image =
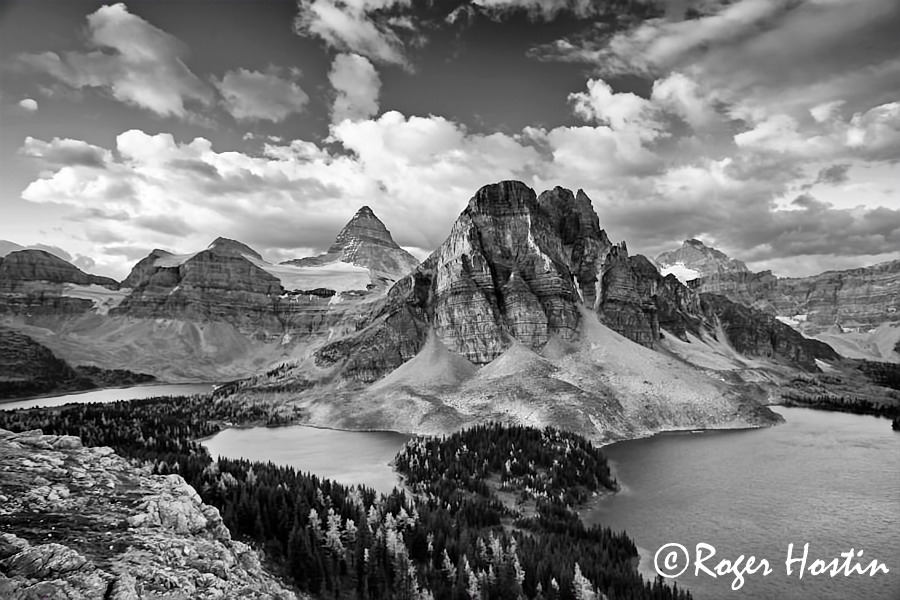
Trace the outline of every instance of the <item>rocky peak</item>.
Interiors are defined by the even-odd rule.
[[[315,267],[337,262],[343,262],[370,269],[374,283],[378,280],[393,282],[412,271],[419,263],[416,258],[396,244],[389,231],[369,206],[362,206],[340,231],[327,253],[317,256],[291,260],[281,263],[305,267]]]
[[[347,251],[362,243],[368,243],[395,249],[400,249],[383,223],[368,206],[362,206],[346,225],[342,228],[328,252],[329,254]]]
[[[699,239],[692,238],[684,241],[681,247],[676,250],[660,254],[656,260],[663,275],[673,274],[680,280],[684,282],[702,277],[715,276],[734,273],[749,273],[749,269],[743,262],[729,257],[717,249],[707,246]]]
[[[246,254],[252,256],[258,260],[262,260],[261,255],[248,246],[238,241],[222,237],[218,237],[209,245],[208,250],[218,253],[239,256]]]

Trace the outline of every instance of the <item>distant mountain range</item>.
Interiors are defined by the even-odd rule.
[[[745,265],[695,240],[655,261],[629,254],[625,243],[611,243],[585,193],[557,187],[539,195],[520,182],[506,181],[479,189],[453,226],[447,240],[422,263],[400,248],[371,209],[363,206],[340,232],[326,254],[271,264],[242,242],[220,238],[199,251],[181,256],[157,249],[137,263],[122,283],[89,275],[57,257],[37,250],[14,250],[0,260],[0,322],[43,345],[70,364],[150,373],[164,380],[236,380],[218,391],[256,401],[294,403],[312,424],[418,432],[451,430],[466,423],[488,419],[559,425],[601,440],[666,429],[750,425],[775,419],[760,403],[771,393],[770,386],[800,370],[814,371],[839,357],[829,345],[805,338],[779,314],[735,294],[712,294],[695,281],[686,286],[667,270],[725,278],[752,275]]]
[[[860,268],[827,272],[804,278],[780,278],[767,271],[753,273],[741,262],[730,258],[721,252],[694,239],[685,241],[680,249],[659,255],[655,260],[662,273],[673,273],[690,287],[702,293],[720,294],[737,303],[755,308],[772,315],[805,334],[827,342],[845,356],[895,362],[900,361],[900,260]]]

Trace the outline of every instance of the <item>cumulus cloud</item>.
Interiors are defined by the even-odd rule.
[[[381,85],[379,76],[371,62],[364,57],[356,54],[340,54],[335,57],[328,78],[336,93],[332,109],[332,123],[339,123],[345,119],[357,120],[371,117],[377,113],[379,106],[378,101]]]
[[[409,66],[400,32],[415,33],[415,26],[408,20],[393,20],[383,14],[387,8],[410,6],[410,0],[299,0],[298,5],[299,12],[294,23],[294,30],[299,35],[320,38],[329,46],[343,52],[351,52],[381,63]]]
[[[219,80],[213,81],[222,96],[227,109],[237,120],[268,120],[274,122],[283,121],[289,114],[302,112],[309,98],[306,92],[292,78],[282,78],[275,69],[265,73],[241,68],[229,71]]]
[[[830,188],[816,189],[822,200],[801,192],[810,180],[832,185],[852,175],[848,166],[868,161],[888,161],[888,149],[899,148],[897,109],[889,102],[850,115],[834,112],[821,121],[765,111],[744,121],[725,122],[715,97],[690,74],[679,73],[660,78],[647,97],[617,91],[602,79],[591,79],[583,90],[568,97],[573,113],[584,122],[576,126],[526,127],[519,132],[487,134],[469,131],[463,124],[440,116],[409,116],[392,110],[379,115],[374,84],[354,87],[366,72],[377,82],[372,63],[362,56],[342,55],[333,63],[330,79],[338,95],[327,143],[266,139],[256,153],[217,148],[204,138],[180,143],[169,133],[122,132],[110,150],[71,140],[26,140],[21,152],[39,158],[52,167],[25,189],[25,200],[69,204],[82,235],[103,251],[102,263],[120,262],[124,271],[137,249],[165,247],[186,253],[221,235],[244,241],[274,260],[304,255],[327,247],[338,230],[362,204],[370,205],[391,229],[397,242],[422,255],[442,242],[454,220],[478,186],[504,179],[520,179],[539,191],[558,185],[586,189],[612,239],[628,239],[630,248],[652,255],[678,245],[686,237],[700,237],[744,260],[762,264],[785,256],[823,257],[852,252],[864,257],[895,253],[900,232],[900,209],[875,204],[848,208],[827,195]],[[712,126],[719,137],[695,138],[692,129]]]
[[[40,159],[52,165],[65,166],[79,166],[103,169],[111,159],[111,154],[108,150],[92,145],[80,140],[54,138],[49,143],[27,136],[19,152],[27,156]]]
[[[632,93],[614,93],[610,85],[601,79],[587,81],[587,91],[569,94],[569,101],[573,103],[575,113],[588,121],[598,121],[617,131],[633,130],[638,131],[640,136],[652,139],[658,135],[660,128],[657,115],[658,110],[651,102]]]
[[[187,67],[184,61],[187,54],[187,47],[177,39],[137,16],[130,14],[123,3],[102,7],[87,17],[87,44],[91,50],[85,52],[75,51],[59,54],[52,52],[19,55],[19,60],[30,68],[43,72],[76,89],[95,88],[103,90],[118,100],[153,112],[159,115],[183,117],[189,113],[186,104],[192,101],[203,104],[210,104],[214,97],[213,90]]]
[[[16,104],[22,109],[28,112],[32,113],[37,112],[38,108],[38,103],[34,99],[28,98],[24,98]]]

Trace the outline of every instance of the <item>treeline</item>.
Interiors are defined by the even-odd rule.
[[[51,408],[0,412],[0,427],[17,431],[39,428],[47,433],[79,435],[87,445],[110,445],[120,454],[151,465],[156,473],[179,473],[198,491],[204,501],[219,508],[226,525],[236,537],[254,542],[280,572],[300,589],[323,597],[373,599],[428,598],[454,600],[489,598],[569,600],[591,598],[684,600],[690,595],[659,580],[646,583],[635,571],[636,548],[627,535],[596,526],[585,528],[572,508],[591,493],[616,486],[602,454],[582,438],[551,429],[539,430],[490,424],[442,439],[414,440],[397,456],[397,467],[413,491],[397,489],[384,497],[367,488],[350,488],[275,464],[221,459],[215,462],[195,439],[215,433],[227,422],[277,422],[286,418],[268,406],[248,406],[202,397],[178,397],[100,404],[82,404]],[[524,515],[504,504],[485,480],[497,477],[503,490],[536,500],[534,514]]]
[[[781,392],[784,406],[793,407],[799,407],[875,416],[890,419],[900,418],[900,405],[879,403],[861,398],[848,398],[841,395],[827,394],[811,394],[788,389]]]
[[[879,385],[900,391],[900,364],[862,360],[858,366],[859,370],[866,374],[873,382]]]

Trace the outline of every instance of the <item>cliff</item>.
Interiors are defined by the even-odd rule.
[[[421,349],[430,328],[448,349],[476,365],[486,365],[505,352],[514,341],[534,352],[540,352],[551,339],[572,340],[578,336],[581,305],[595,312],[600,322],[634,342],[652,349],[659,342],[661,325],[677,333],[715,329],[718,320],[741,320],[745,330],[756,314],[722,310],[722,303],[701,303],[699,297],[670,276],[664,278],[645,257],[629,257],[625,243],[612,245],[586,195],[558,188],[538,196],[521,182],[507,181],[480,189],[455,223],[447,239],[418,269],[395,285],[373,323],[360,332],[326,346],[316,354],[318,365],[327,366],[343,361],[346,375],[364,382],[372,382],[414,356]],[[784,341],[766,350],[759,344],[743,344],[746,351],[766,356],[777,354],[813,370],[816,351],[781,323],[762,325],[766,332],[779,331]]]
[[[77,437],[44,435],[38,430],[18,434],[0,429],[0,530],[0,597],[14,600],[36,598],[100,599],[122,600],[153,597],[212,599],[225,597],[291,599],[297,597],[264,569],[257,554],[245,544],[233,540],[216,509],[202,503],[197,493],[179,475],[152,475],[114,454],[110,448],[84,448]]]
[[[663,274],[678,268],[679,264],[695,269],[697,274],[687,285],[698,292],[723,295],[735,302],[758,309],[781,318],[800,330],[811,334],[820,333],[836,325],[846,330],[869,330],[885,323],[900,323],[900,261],[891,261],[872,266],[838,271],[828,271],[814,276],[798,278],[783,278],[773,275],[771,271],[751,272],[741,263],[695,240],[687,240],[680,250],[661,254],[656,261]],[[702,257],[714,257],[710,261]]]
[[[110,278],[87,274],[70,263],[46,251],[34,249],[27,249],[9,253],[0,259],[0,293],[14,293],[28,288],[29,284],[41,283],[58,284],[70,283],[86,286],[97,285],[112,289],[118,289],[118,283]]]

